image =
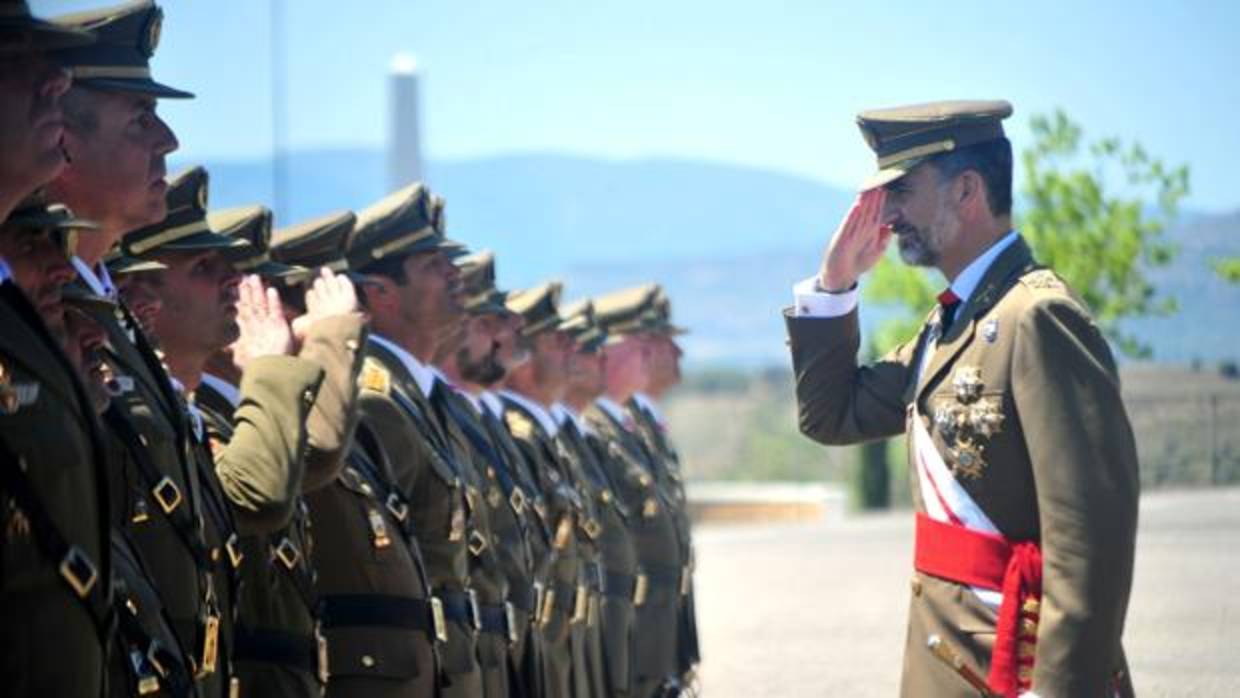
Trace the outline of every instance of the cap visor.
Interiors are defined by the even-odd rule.
[[[85,231],[99,230],[99,226],[95,222],[56,214],[44,211],[35,211],[27,213],[18,212],[5,221],[6,224],[32,228],[73,229]]]
[[[110,274],[117,275],[132,273],[156,271],[162,270],[167,268],[167,266],[159,262],[152,260],[147,260],[126,256],[122,256],[105,262]]]
[[[290,279],[291,277],[302,276],[309,277],[310,271],[304,267],[294,266],[272,261],[266,261],[248,269],[242,270],[245,274],[254,274],[266,278]]]
[[[861,191],[868,191],[882,187],[895,181],[907,174],[910,168],[900,166],[883,169],[869,176],[861,185]]]
[[[189,99],[196,97],[193,93],[184,91],[147,79],[121,79],[94,78],[90,79],[75,79],[74,84],[88,87],[105,91],[130,92],[150,95],[160,98]]]
[[[217,249],[230,249],[245,246],[249,244],[246,240],[207,231],[194,234],[156,247],[143,253],[145,254],[163,250],[194,250]]]

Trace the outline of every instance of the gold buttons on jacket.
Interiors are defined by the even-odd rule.
[[[374,658],[370,655],[363,655],[361,658],[361,662],[363,666],[367,668],[371,668],[375,666],[376,662]]]

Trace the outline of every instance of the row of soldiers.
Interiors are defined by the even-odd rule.
[[[261,206],[208,211],[208,173],[198,166],[168,179],[163,160],[179,143],[156,112],[157,99],[192,97],[150,77],[163,15],[149,0],[44,21],[31,16],[24,2],[0,0],[0,432],[0,668],[6,696],[345,696],[661,696],[690,692],[699,660],[693,598],[693,552],[681,472],[656,400],[679,380],[677,334],[666,295],[653,283],[562,306],[558,282],[509,293],[497,288],[493,254],[470,251],[445,236],[444,199],[417,182],[356,213],[344,211],[273,231],[271,211]]]

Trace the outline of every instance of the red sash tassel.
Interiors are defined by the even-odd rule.
[[[1013,697],[1030,688],[1030,681],[1020,679],[1020,669],[1025,668],[1027,675],[1031,674],[1034,656],[1020,657],[1019,646],[1023,642],[1032,647],[1036,641],[1037,608],[1025,608],[1027,600],[1040,600],[1042,583],[1042,561],[1039,545],[1029,541],[1012,543],[998,535],[975,531],[953,524],[936,521],[919,512],[916,519],[915,567],[919,572],[962,584],[1002,592],[1003,598],[999,608],[988,682],[993,691],[1006,697]],[[1031,621],[1032,634],[1021,635],[1022,620]]]

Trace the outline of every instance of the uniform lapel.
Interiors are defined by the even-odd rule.
[[[994,305],[1018,275],[1034,264],[1031,253],[1023,238],[1019,238],[1002,252],[986,272],[978,286],[961,308],[948,331],[938,342],[925,369],[919,377],[916,395],[918,400],[929,387],[938,383],[942,374],[952,363],[957,355],[972,343],[976,328],[976,320]],[[937,312],[933,321],[937,323]]]
[[[78,378],[63,355],[60,346],[53,344],[53,339],[35,310],[15,284],[10,282],[1,284],[5,298],[0,299],[0,323],[5,329],[0,335],[0,349],[12,362],[20,364],[37,377],[40,390],[50,389],[55,391],[66,405],[71,405],[79,419],[84,419],[84,415],[78,410],[85,408],[79,402],[74,383]]]

